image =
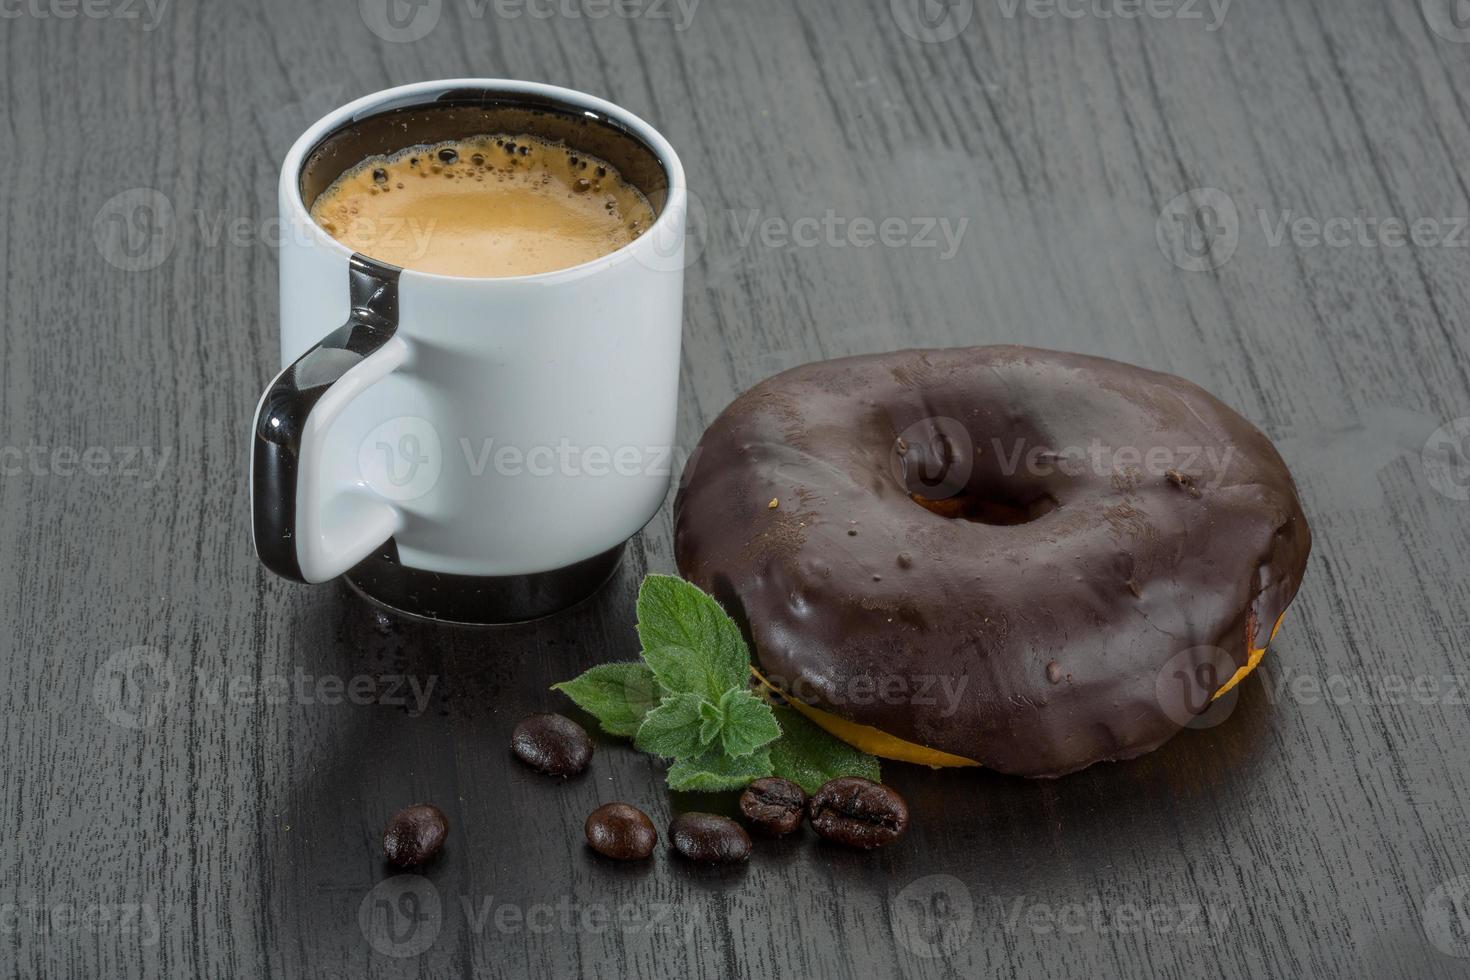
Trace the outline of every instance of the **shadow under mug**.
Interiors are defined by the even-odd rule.
[[[284,577],[313,584],[344,575],[360,593],[398,611],[445,621],[482,624],[524,621],[553,613],[589,596],[612,576],[627,541],[658,512],[672,479],[681,332],[686,192],[682,166],[668,142],[644,121],[601,99],[554,86],[506,80],[460,79],[407,85],[367,96],[328,114],[299,138],[286,156],[279,183],[281,356],[284,369],[264,392],[255,416],[251,471],[253,536],[262,563]],[[453,277],[398,268],[354,252],[311,221],[309,206],[342,173],[370,155],[456,138],[494,133],[533,134],[608,161],[649,198],[657,219],[643,235],[613,253],[565,270],[508,278]],[[384,228],[381,234],[432,234],[432,228]]]

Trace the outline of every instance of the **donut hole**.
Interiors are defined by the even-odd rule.
[[[995,526],[1027,525],[1059,508],[1055,496],[1006,468],[1000,454],[977,452],[978,440],[953,418],[930,418],[910,426],[895,439],[892,458],[893,474],[912,502],[943,518]]]
[[[944,518],[996,526],[1015,526],[1030,523],[1058,509],[1059,503],[1047,493],[1026,501],[1018,501],[997,496],[973,493],[957,495],[940,499],[927,498],[912,492],[909,499],[929,511]]]

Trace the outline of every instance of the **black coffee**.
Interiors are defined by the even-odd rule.
[[[739,811],[754,828],[773,836],[779,836],[791,833],[799,827],[803,818],[807,798],[801,787],[792,781],[776,777],[768,777],[753,781],[742,793],[739,799]]]
[[[447,838],[448,822],[442,811],[432,804],[415,804],[401,810],[392,817],[384,832],[383,845],[386,858],[391,865],[404,868],[425,864],[437,854]]]
[[[513,731],[512,751],[521,761],[543,773],[565,777],[579,773],[587,767],[593,752],[593,743],[585,730],[575,722],[561,715],[548,713],[530,716],[519,723]]]
[[[747,860],[753,844],[745,829],[731,819],[713,814],[692,812],[682,814],[675,818],[670,827],[670,843],[680,855],[692,861],[704,863],[733,863]]]
[[[808,814],[814,829],[824,838],[850,847],[870,849],[890,844],[906,831],[909,820],[908,808],[902,797],[891,788],[859,777],[839,777],[824,784],[808,803]]]
[[[588,816],[584,827],[588,845],[599,854],[618,860],[641,860],[650,856],[657,841],[657,833],[650,819],[640,809],[624,803],[609,803],[600,807]]]

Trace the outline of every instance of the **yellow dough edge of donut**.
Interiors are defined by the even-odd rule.
[[[1217,699],[1230,691],[1248,676],[1260,663],[1280,629],[1285,615],[1285,610],[1278,617],[1264,646],[1250,650],[1247,664],[1237,670],[1231,678],[1212,696],[1211,701]]]
[[[958,767],[978,767],[980,762],[927,747],[898,738],[873,727],[852,722],[797,700],[774,686],[752,666],[751,673],[767,690],[779,695],[794,709],[838,739],[868,754],[887,759],[937,768]]]
[[[852,722],[797,700],[773,685],[752,666],[751,673],[764,688],[780,696],[797,711],[836,738],[860,750],[877,757],[935,768],[970,767],[981,766],[976,761],[904,740],[873,727]],[[1212,700],[1219,698],[1239,684],[1258,666],[1280,629],[1285,613],[1276,620],[1265,647],[1250,650],[1247,664],[1241,668],[1212,696]]]

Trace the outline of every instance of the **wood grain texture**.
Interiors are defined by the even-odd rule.
[[[923,44],[899,29],[907,0],[702,0],[691,19],[535,16],[521,7],[443,0],[437,27],[412,44],[375,37],[353,3],[171,1],[160,9],[118,2],[69,19],[43,1],[0,21],[0,447],[25,452],[0,458],[0,829],[0,976],[29,977],[763,976],[1293,976],[1413,978],[1470,974],[1470,942],[1435,890],[1470,871],[1470,668],[1470,504],[1436,490],[1419,457],[1431,432],[1470,413],[1470,254],[1464,246],[1336,247],[1271,240],[1280,217],[1433,219],[1446,231],[1470,214],[1470,46],[1434,32],[1418,3],[1306,0],[1232,5],[1215,31],[1205,19],[1036,16],[1001,0],[950,5],[970,20],[954,40]],[[802,839],[761,847],[741,872],[697,872],[659,855],[645,868],[609,866],[579,846],[584,815],[608,799],[640,804],[662,828],[677,809],[729,802],[669,797],[651,760],[604,740],[587,775],[562,785],[519,768],[506,752],[514,721],[559,703],[546,687],[592,663],[634,655],[633,598],[642,573],[673,569],[669,506],[638,537],[617,577],[596,599],[547,624],[487,632],[438,629],[383,618],[340,587],[295,587],[262,571],[249,545],[245,436],[261,388],[276,369],[274,187],[279,159],[299,131],[334,105],[391,84],[452,75],[542,79],[604,95],[654,122],[678,148],[706,212],[688,281],[680,443],[687,448],[734,395],[777,370],[816,358],[907,347],[1018,341],[1110,356],[1191,377],[1242,411],[1279,442],[1299,481],[1317,540],[1306,584],[1271,655],[1223,724],[1182,735],[1153,756],[1048,783],[888,766],[917,819],[899,847],[859,856]],[[968,222],[956,248],[770,245],[759,223],[827,215]],[[1218,187],[1239,213],[1235,255],[1210,272],[1176,268],[1155,242],[1160,212],[1177,194]],[[453,824],[448,850],[419,882],[389,881],[377,847],[390,812],[419,799],[439,803]],[[167,253],[140,272],[109,265],[95,235],[119,193],[159,193]],[[425,710],[397,704],[396,676],[428,688]],[[95,476],[50,454],[93,447]],[[362,911],[405,926],[394,934],[360,928]],[[1391,678],[1437,682],[1406,695]]]

